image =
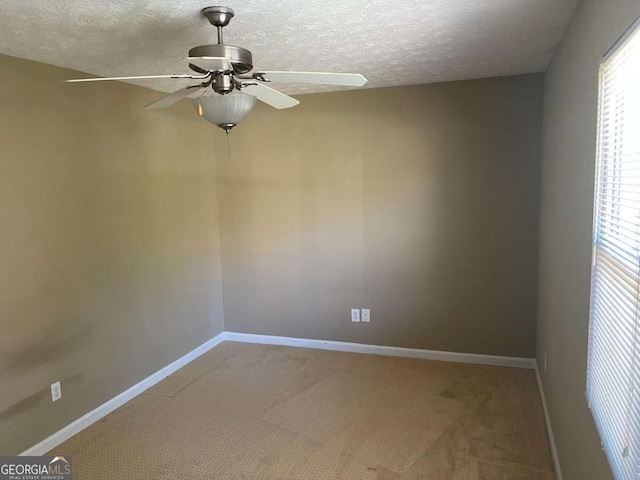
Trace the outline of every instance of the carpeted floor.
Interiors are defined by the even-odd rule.
[[[74,480],[117,479],[325,480],[329,479],[410,480],[555,480],[534,371],[284,347],[225,342],[52,451],[51,454],[73,456]]]

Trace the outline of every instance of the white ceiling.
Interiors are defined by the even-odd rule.
[[[255,66],[264,70],[329,71],[362,73],[369,79],[367,87],[395,86],[528,73],[544,71],[579,0],[218,0],[235,10],[236,16],[225,30],[225,43],[242,46],[253,52]],[[104,76],[189,73],[184,57],[190,47],[215,42],[215,29],[199,13],[203,7],[217,3],[213,0],[1,0],[0,5],[0,53],[38,61]],[[153,89],[171,91],[184,86],[184,81],[158,80],[140,83]],[[298,85],[276,86],[287,93],[305,93],[330,89]],[[98,83],[73,88],[100,88]]]

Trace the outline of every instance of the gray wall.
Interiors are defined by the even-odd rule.
[[[0,454],[17,454],[161,368],[223,330],[218,224],[211,130],[215,128],[200,119],[186,102],[165,111],[144,111],[142,107],[162,94],[117,82],[73,86],[59,80],[76,77],[79,73],[0,55],[0,414]],[[61,379],[64,398],[54,404],[50,401],[49,384]]]
[[[589,311],[591,240],[597,116],[597,93],[599,58],[616,40],[640,13],[640,4],[635,0],[582,0],[567,33],[546,74],[543,154],[541,198],[538,336],[537,354],[565,480],[606,480],[612,477],[585,399]],[[547,373],[542,369],[545,352],[547,357]]]
[[[301,106],[280,112],[261,105],[229,135],[232,159],[227,158],[227,143],[223,132],[216,133],[226,330],[232,331],[466,352],[531,357],[535,355],[535,337],[539,183],[543,82],[541,74],[430,85],[300,96]],[[351,307],[367,307],[372,309],[372,324],[350,323]]]

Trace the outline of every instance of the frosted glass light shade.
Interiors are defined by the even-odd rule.
[[[229,132],[232,128],[245,119],[255,106],[256,96],[238,92],[224,95],[216,94],[193,99],[192,102],[196,108],[201,104],[202,112],[202,116],[208,121]]]

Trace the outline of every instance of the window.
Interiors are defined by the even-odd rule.
[[[617,480],[640,480],[640,474],[640,23],[639,19],[602,60],[600,72],[597,163],[596,170],[593,239],[593,252],[587,386],[587,397],[605,450]]]

